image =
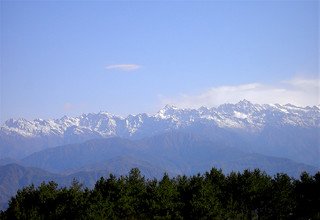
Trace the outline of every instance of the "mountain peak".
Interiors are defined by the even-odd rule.
[[[168,105],[164,105],[166,106],[162,109],[165,110],[176,110],[180,109],[176,106],[171,104],[166,104]]]
[[[1,128],[1,131],[24,136],[46,136],[55,135],[62,136],[69,132],[71,127],[75,127],[84,132],[97,135],[97,137],[108,137],[112,135],[131,135],[136,132],[144,133],[149,131],[150,125],[155,132],[164,129],[170,129],[190,126],[194,123],[207,123],[213,126],[232,128],[238,128],[246,130],[258,130],[268,124],[287,125],[287,124],[306,127],[319,127],[320,113],[319,107],[310,108],[297,107],[291,104],[283,105],[263,105],[253,104],[249,101],[245,99],[235,104],[223,104],[216,108],[210,108],[202,107],[198,109],[184,109],[168,104],[154,115],[139,114],[135,116],[120,117],[104,111],[97,113],[93,113],[83,114],[77,117],[71,117],[65,116],[60,119],[50,120],[37,119],[30,121],[23,119],[8,119]],[[276,112],[280,114],[273,114]]]
[[[244,99],[240,101],[236,104],[245,105],[253,105],[251,102],[245,99]]]
[[[209,111],[209,108],[204,106],[200,106],[202,107],[198,108],[198,111],[202,112],[206,112]]]

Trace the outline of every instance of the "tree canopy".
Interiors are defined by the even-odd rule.
[[[305,172],[301,174],[300,179],[294,179],[285,174],[277,174],[273,178],[257,169],[252,171],[235,172],[225,175],[219,170],[213,168],[208,172],[191,176],[179,176],[172,178],[167,174],[163,175],[162,179],[145,179],[137,168],[133,168],[127,176],[117,177],[111,174],[107,179],[102,177],[96,183],[94,189],[88,189],[75,180],[71,183],[70,187],[60,187],[54,182],[43,183],[36,188],[33,184],[18,191],[15,197],[10,200],[8,209],[0,214],[0,219],[320,219],[320,171],[313,176]]]

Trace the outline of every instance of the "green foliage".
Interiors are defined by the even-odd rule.
[[[320,172],[312,176],[303,172],[299,180],[292,179],[287,174],[277,174],[273,178],[257,169],[252,171],[246,170],[242,173],[233,172],[226,176],[221,171],[214,168],[202,175],[198,174],[190,177],[182,176],[171,178],[166,173],[161,180],[146,180],[137,168],[133,168],[127,176],[118,177],[111,175],[107,178],[102,178],[97,181],[93,189],[84,188],[80,183],[74,180],[70,187],[59,188],[55,182],[42,183],[38,188],[32,185],[19,190],[14,198],[10,200],[8,209],[0,214],[0,219],[320,219]]]

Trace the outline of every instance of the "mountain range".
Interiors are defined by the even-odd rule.
[[[7,158],[20,159],[35,152],[56,146],[83,142],[87,140],[101,138],[118,137],[136,140],[171,131],[182,131],[195,133],[215,142],[219,142],[243,150],[275,156],[285,157],[294,160],[319,167],[320,125],[320,106],[302,108],[290,104],[284,105],[263,105],[253,104],[246,100],[244,100],[236,104],[224,104],[216,108],[182,109],[168,105],[153,115],[144,114],[130,115],[126,117],[115,116],[106,112],[84,114],[78,117],[69,117],[65,116],[60,119],[51,119],[47,120],[37,119],[30,121],[23,119],[9,119],[0,127],[0,158]]]
[[[312,174],[318,171],[320,167],[320,106],[298,107],[290,104],[284,105],[258,105],[245,100],[235,104],[225,104],[215,108],[183,109],[168,105],[153,115],[144,114],[130,115],[126,117],[121,117],[105,112],[83,114],[77,117],[69,117],[65,116],[59,119],[36,119],[31,121],[24,119],[9,119],[0,127],[0,196],[0,202],[5,206],[8,200],[16,190],[31,183],[38,184],[42,181],[54,180],[62,185],[67,185],[75,178],[92,188],[94,182],[101,177],[113,173],[117,175],[125,175],[132,167],[138,167],[147,178],[160,178],[165,171],[171,176],[180,175],[191,175],[209,170],[212,166],[227,172],[258,168],[272,175],[279,172],[286,173],[297,178],[303,170]]]

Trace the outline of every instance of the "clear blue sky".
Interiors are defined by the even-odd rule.
[[[52,2],[28,1],[1,1],[1,107],[0,118],[1,122],[12,117],[39,118],[57,118],[67,115],[73,116],[83,113],[105,111],[125,116],[130,113],[147,112],[155,112],[164,104],[165,100],[178,100],[186,95],[197,96],[209,89],[224,86],[235,86],[251,83],[258,83],[275,88],[284,81],[289,81],[296,77],[309,78],[319,78],[318,62],[319,58],[319,1],[256,1],[150,2],[56,1]]]

